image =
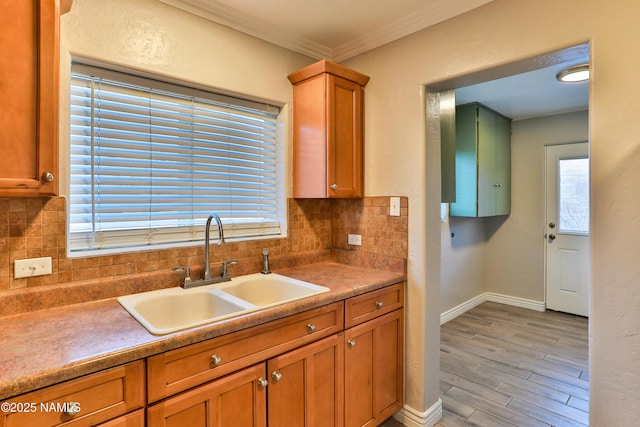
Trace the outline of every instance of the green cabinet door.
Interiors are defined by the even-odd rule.
[[[511,120],[478,103],[472,103],[456,107],[456,202],[450,205],[450,216],[483,217],[510,214],[510,182],[511,170],[510,150]]]

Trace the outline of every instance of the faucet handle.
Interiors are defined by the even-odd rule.
[[[220,264],[222,264],[222,268],[221,277],[226,278],[230,278],[227,268],[228,265],[237,264],[238,261],[234,259],[235,260],[224,261]]]
[[[190,267],[188,266],[177,266],[172,268],[173,271],[184,270],[185,272],[185,276],[183,284],[187,284],[191,282],[192,281],[190,277]]]

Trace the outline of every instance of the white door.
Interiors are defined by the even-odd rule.
[[[588,316],[590,278],[589,195],[589,163],[587,143],[577,143],[551,146],[546,146],[546,229],[545,233],[546,281],[546,308],[584,316]]]

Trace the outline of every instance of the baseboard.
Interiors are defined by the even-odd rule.
[[[434,405],[425,412],[419,412],[412,408],[406,405],[397,413],[393,417],[407,427],[432,427],[439,421],[442,419],[442,400],[438,399]]]
[[[440,323],[441,325],[468,311],[486,301],[487,301],[486,297],[487,293],[483,293],[441,314],[440,319]]]
[[[543,312],[545,309],[545,304],[544,302],[525,299],[491,292],[485,292],[441,314],[440,319],[440,323],[441,325],[468,311],[486,301],[494,302]]]
[[[546,309],[545,303],[542,301],[537,301],[531,300],[515,297],[494,293],[488,292],[486,295],[486,300],[488,301],[510,305],[537,311],[544,312]]]

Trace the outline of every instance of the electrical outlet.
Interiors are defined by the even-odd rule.
[[[392,216],[400,216],[400,197],[390,197],[390,211],[389,215]]]
[[[357,234],[348,234],[348,244],[352,245],[356,245],[361,246],[362,244],[361,235]]]
[[[51,257],[44,257],[40,258],[17,260],[14,263],[14,278],[20,278],[47,275],[52,274],[52,262]]]

